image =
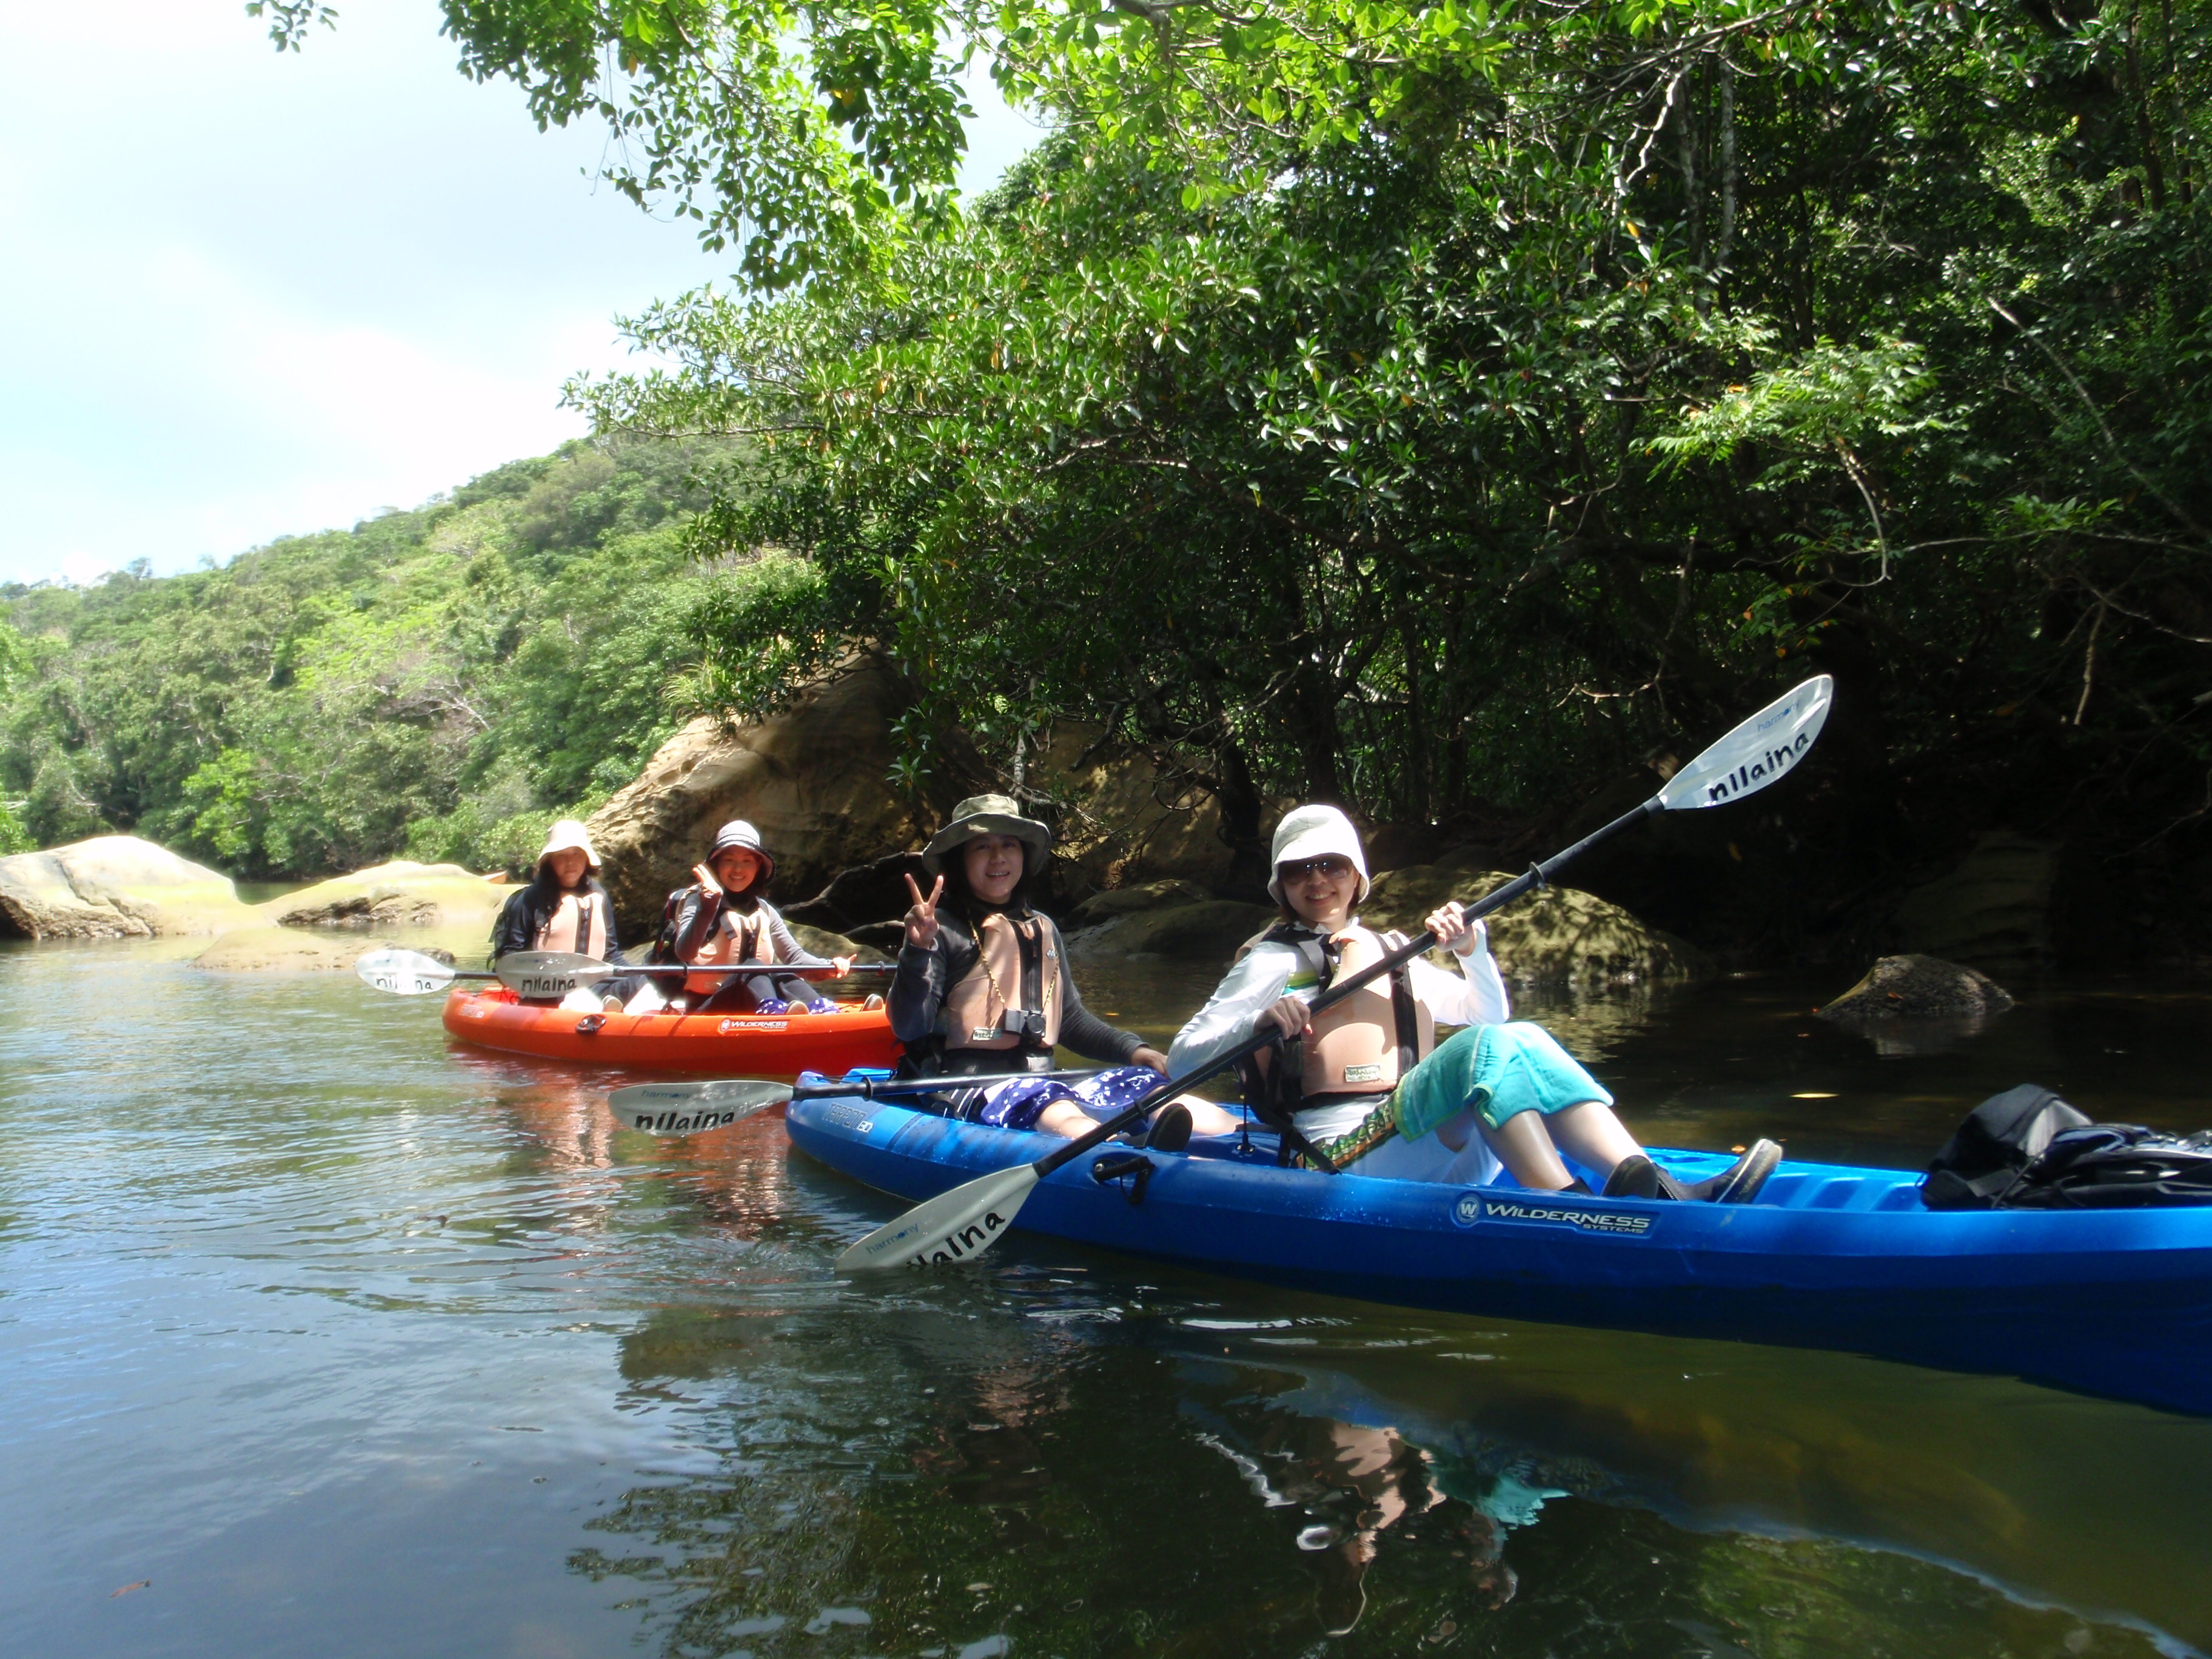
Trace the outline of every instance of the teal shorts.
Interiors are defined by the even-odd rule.
[[[1401,1081],[1391,1100],[1400,1134],[1416,1139],[1468,1107],[1473,1109],[1491,1128],[1500,1128],[1510,1118],[1531,1109],[1547,1115],[1591,1100],[1611,1106],[1613,1097],[1541,1027],[1528,1021],[1465,1028],[1441,1045]]]

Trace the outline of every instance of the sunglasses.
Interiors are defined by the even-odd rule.
[[[1278,866],[1279,873],[1286,882],[1296,883],[1311,876],[1318,875],[1331,880],[1340,879],[1352,873],[1353,867],[1349,860],[1339,855],[1327,855],[1300,861],[1286,863]]]

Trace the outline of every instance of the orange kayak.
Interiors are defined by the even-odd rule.
[[[443,1010],[443,1025],[453,1036],[482,1047],[552,1059],[657,1070],[789,1078],[807,1068],[837,1076],[854,1067],[890,1067],[902,1053],[885,1011],[845,1004],[830,1015],[582,1014],[541,1003],[523,1004],[508,988],[495,985],[484,988],[453,988]]]

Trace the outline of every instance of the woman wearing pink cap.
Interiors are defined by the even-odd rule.
[[[750,823],[736,819],[723,825],[707,859],[694,867],[695,884],[671,894],[655,958],[707,969],[744,963],[760,963],[760,971],[745,975],[702,973],[688,976],[669,1006],[684,1011],[795,1014],[836,1012],[836,1004],[817,994],[794,969],[833,969],[841,975],[850,970],[851,957],[821,958],[804,950],[765,896],[775,866]]]

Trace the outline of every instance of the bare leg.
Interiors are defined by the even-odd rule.
[[[1545,1123],[1553,1141],[1569,1156],[1599,1176],[1600,1185],[1620,1162],[1644,1151],[1605,1103],[1588,1100],[1551,1115]]]
[[[1547,1131],[1542,1113],[1531,1109],[1517,1113],[1497,1128],[1483,1121],[1480,1130],[1487,1145],[1520,1184],[1535,1190],[1559,1191],[1571,1184],[1571,1180]]]
[[[1034,1126],[1038,1131],[1074,1139],[1098,1127],[1097,1122],[1085,1113],[1079,1104],[1071,1100],[1060,1099],[1046,1106],[1039,1115]]]
[[[1098,1127],[1098,1121],[1089,1115],[1079,1103],[1064,1099],[1054,1102],[1041,1112],[1034,1125],[1037,1130],[1073,1139]],[[1193,1096],[1182,1096],[1168,1103],[1183,1103],[1191,1112],[1194,1134],[1212,1135],[1234,1133],[1238,1127],[1238,1119],[1220,1106]]]
[[[1241,1124],[1238,1117],[1218,1104],[1193,1096],[1187,1095],[1177,1097],[1178,1102],[1188,1109],[1192,1115],[1194,1133],[1200,1135],[1225,1135],[1236,1133]]]

